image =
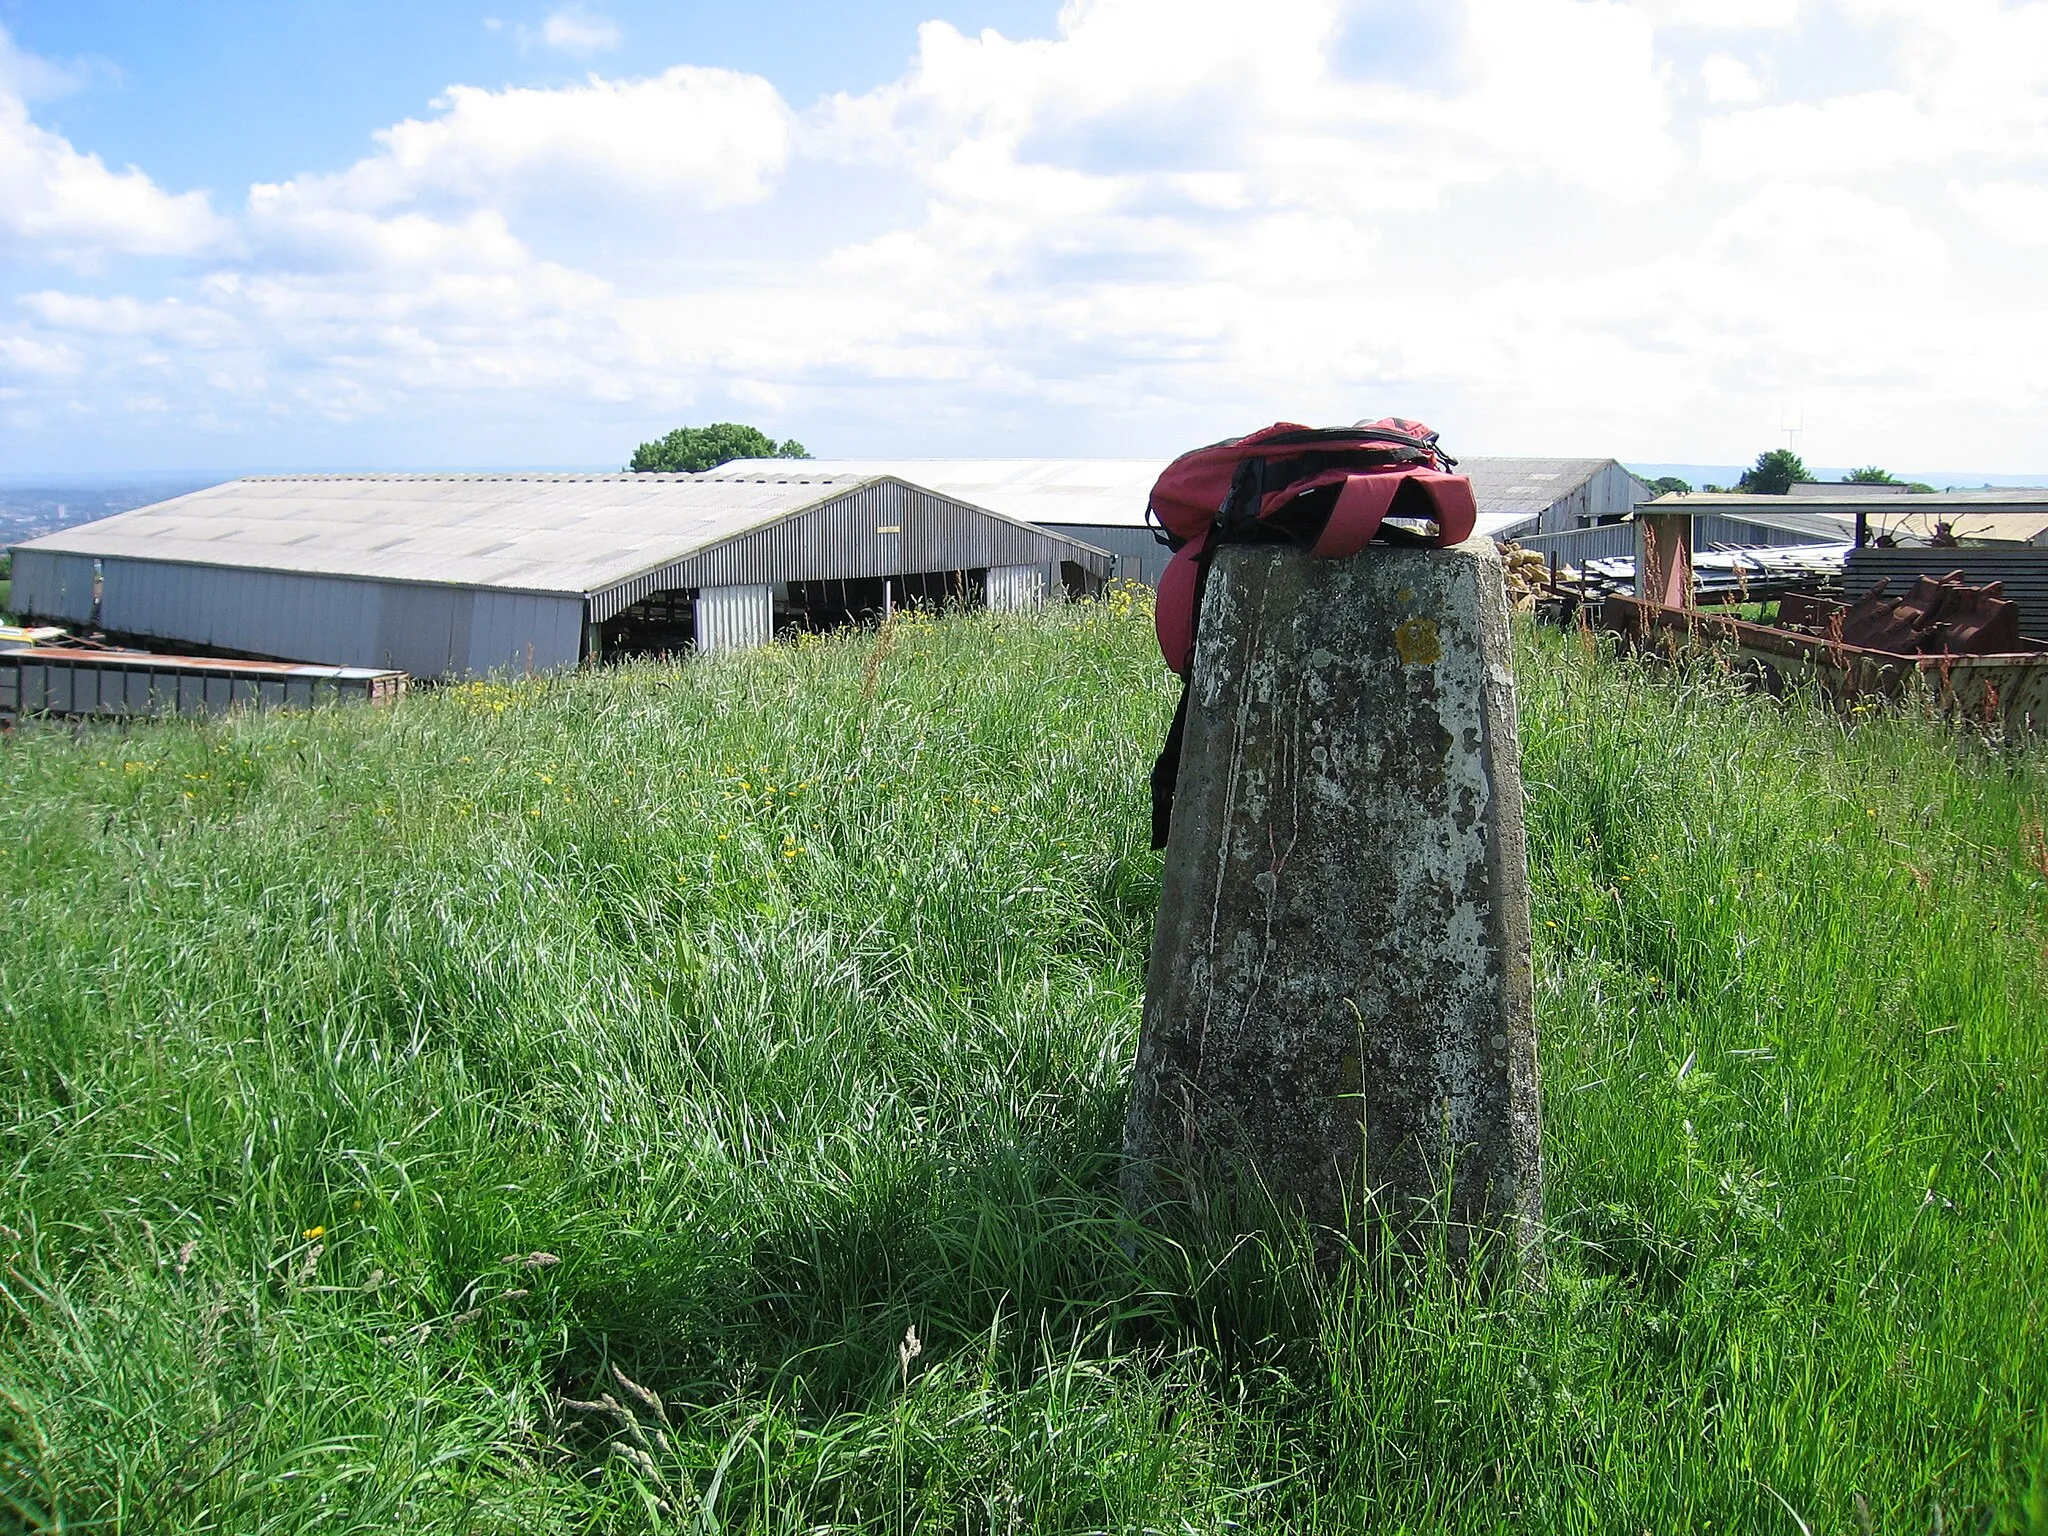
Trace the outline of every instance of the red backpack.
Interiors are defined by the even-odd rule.
[[[1159,538],[1174,551],[1156,594],[1156,629],[1167,665],[1186,680],[1191,670],[1202,589],[1214,550],[1225,543],[1288,543],[1319,557],[1340,558],[1358,553],[1377,536],[1390,542],[1448,546],[1472,535],[1478,511],[1469,479],[1450,473],[1456,464],[1438,448],[1438,434],[1417,422],[1390,418],[1349,428],[1312,429],[1289,422],[1184,454],[1165,469],[1151,493],[1148,516],[1160,525]],[[1186,684],[1153,776],[1153,847],[1164,848],[1167,839],[1187,706]]]

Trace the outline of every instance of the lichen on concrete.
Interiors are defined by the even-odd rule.
[[[1405,1230],[1428,1207],[1446,1214],[1457,1250],[1481,1228],[1502,1229],[1527,1250],[1541,1210],[1525,841],[1506,608],[1498,557],[1486,540],[1444,550],[1372,548],[1346,561],[1315,560],[1289,549],[1254,547],[1219,551],[1206,587],[1178,790],[1127,1129],[1126,1192],[1139,1208],[1182,1196],[1210,1201],[1218,1181],[1246,1180],[1322,1224],[1365,1230],[1382,1214]]]

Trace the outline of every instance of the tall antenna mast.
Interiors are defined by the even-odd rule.
[[[1782,411],[1780,429],[1787,437],[1787,450],[1797,455],[1797,439],[1804,433],[1803,403],[1802,403],[1797,424],[1790,423]]]

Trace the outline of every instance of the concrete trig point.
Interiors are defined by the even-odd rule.
[[[1237,1186],[1367,1241],[1383,1219],[1413,1239],[1432,1210],[1446,1220],[1450,1251],[1462,1258],[1483,1231],[1499,1232],[1519,1257],[1533,1258],[1542,1208],[1525,835],[1507,613],[1498,553],[1483,537],[1446,550],[1377,547],[1334,561],[1275,546],[1227,546],[1217,552],[1207,582],[1126,1136],[1125,1195],[1139,1211],[1167,1199],[1221,1216]]]

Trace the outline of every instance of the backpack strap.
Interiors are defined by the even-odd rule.
[[[1151,775],[1153,848],[1164,849],[1168,839],[1184,736],[1197,625],[1208,572],[1216,547],[1233,542],[1288,542],[1321,558],[1343,558],[1360,552],[1378,535],[1399,529],[1410,543],[1422,537],[1402,524],[1427,521],[1437,528],[1433,544],[1448,547],[1472,536],[1478,511],[1469,478],[1446,472],[1453,464],[1436,446],[1436,435],[1418,424],[1389,420],[1349,434],[1318,432],[1285,424],[1225,446],[1237,450],[1228,489],[1209,522],[1178,538],[1162,517],[1162,540],[1176,551],[1162,576],[1155,601],[1155,625],[1163,657],[1184,684],[1173,719]],[[1342,435],[1363,438],[1375,449],[1393,440],[1399,459],[1368,472],[1311,459],[1303,450]],[[1187,494],[1202,495],[1190,463],[1203,457],[1200,453],[1178,460],[1156,488],[1147,517],[1157,517],[1162,490],[1177,476],[1183,499],[1178,520],[1187,527]],[[1326,505],[1330,508],[1320,525],[1289,515],[1294,509]],[[1213,460],[1203,468],[1211,496],[1221,464]]]
[[[1372,540],[1388,517],[1426,519],[1437,524],[1436,544],[1447,547],[1470,537],[1476,524],[1477,508],[1469,478],[1427,470],[1407,470],[1397,473],[1345,475],[1329,518],[1309,552],[1317,557],[1342,558],[1359,552]]]

